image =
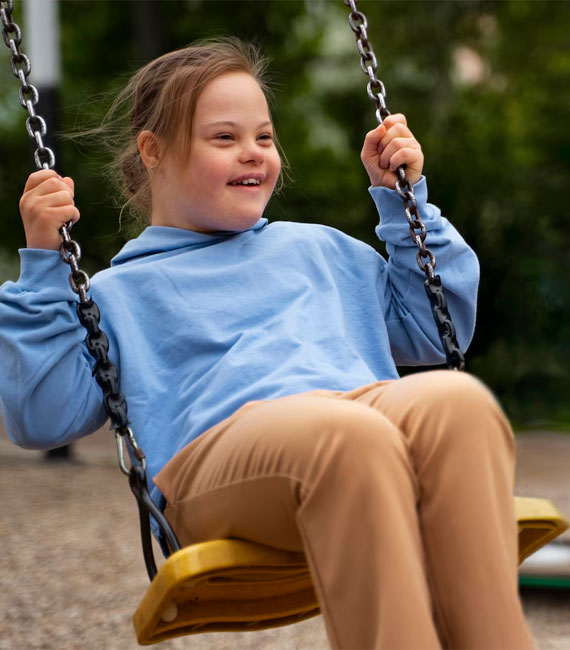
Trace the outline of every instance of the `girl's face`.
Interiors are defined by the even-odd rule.
[[[265,96],[257,82],[246,72],[233,72],[217,77],[206,85],[196,104],[189,157],[182,167],[171,157],[166,157],[158,168],[152,183],[152,225],[172,226],[202,232],[244,230],[253,226],[262,215],[273,191],[280,172],[281,162],[274,142],[273,129]]]

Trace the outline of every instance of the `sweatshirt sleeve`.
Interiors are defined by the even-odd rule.
[[[69,268],[63,264],[57,251],[22,249],[20,253],[21,261],[21,273],[18,282],[7,282],[0,286],[0,409],[6,430],[11,440],[22,447],[34,449],[46,449],[61,445],[92,432],[104,424],[106,417],[102,403],[102,392],[92,375],[92,364],[84,342],[85,331],[79,322],[75,308],[76,299],[68,283]]]
[[[385,241],[389,257],[381,289],[392,354],[397,365],[427,365],[445,362],[445,356],[424,285],[425,275],[418,266],[416,259],[418,248],[410,236],[402,200],[395,190],[372,186],[369,190],[379,212],[380,222],[376,229],[376,233],[380,240]],[[413,186],[419,213],[427,231],[425,244],[433,253],[436,259],[435,273],[440,275],[449,309],[456,331],[459,346],[464,352],[471,341],[475,327],[477,294],[479,278],[479,265],[476,255],[436,206],[427,202],[427,182],[423,177]]]

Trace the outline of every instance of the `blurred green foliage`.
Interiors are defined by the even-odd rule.
[[[370,37],[378,56],[380,77],[386,84],[390,111],[404,112],[425,153],[431,200],[449,216],[480,256],[482,275],[477,333],[468,354],[470,370],[491,386],[516,424],[570,423],[570,274],[570,233],[565,191],[570,183],[570,131],[568,123],[570,96],[570,2],[511,0],[501,2],[362,1],[359,6],[368,15]],[[360,70],[354,37],[347,24],[347,9],[341,0],[223,1],[206,0],[114,1],[61,0],[63,69],[61,124],[64,131],[98,123],[110,100],[101,94],[121,87],[128,74],[154,56],[206,36],[232,34],[258,42],[271,58],[277,98],[273,110],[279,138],[291,165],[292,181],[269,205],[269,218],[327,223],[381,248],[373,233],[376,220],[359,154],[364,133],[375,126],[374,112],[365,92],[366,78]],[[98,174],[106,155],[93,143],[75,144],[62,142],[58,150],[58,170],[75,178],[77,202],[83,217],[74,234],[83,244],[86,268],[91,272],[103,267],[126,240],[128,231],[118,229],[118,209]],[[0,194],[4,208],[0,228],[0,281],[16,274],[15,252],[24,242],[17,206],[24,182],[32,167],[31,150],[24,127],[25,116],[17,100],[17,83],[10,73],[8,51],[0,73]]]

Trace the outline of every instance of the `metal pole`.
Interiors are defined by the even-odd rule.
[[[26,50],[30,59],[34,63],[30,77],[32,83],[40,88],[56,88],[60,85],[61,74],[60,36],[59,23],[59,9],[58,0],[23,0],[24,20],[26,39]]]
[[[26,49],[32,64],[30,80],[38,89],[39,99],[37,110],[44,118],[48,128],[43,142],[56,153],[56,167],[61,168],[61,160],[58,148],[58,132],[60,128],[60,109],[61,56],[58,0],[23,0],[23,18],[26,37]],[[71,445],[66,445],[46,452],[45,457],[48,461],[71,460]]]
[[[57,161],[57,132],[60,126],[60,104],[59,89],[61,78],[61,61],[59,15],[59,0],[24,0],[23,7],[23,14],[26,39],[25,46],[32,64],[30,80],[38,89],[40,98],[37,111],[44,116],[47,126],[46,145],[55,151]]]

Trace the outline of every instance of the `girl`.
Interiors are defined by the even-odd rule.
[[[111,267],[93,277],[92,295],[102,308],[102,324],[121,372],[121,389],[128,397],[133,430],[147,454],[153,497],[163,508],[183,544],[223,537],[236,537],[306,553],[332,648],[532,648],[517,592],[517,534],[512,493],[514,474],[514,437],[496,401],[479,382],[465,374],[436,370],[399,379],[395,366],[442,363],[438,338],[395,186],[397,166],[406,164],[429,236],[429,245],[438,256],[461,347],[467,347],[474,327],[478,269],[476,257],[450,223],[428,202],[421,147],[399,114],[366,135],[361,155],[380,217],[377,235],[388,243],[388,262],[367,245],[321,225],[268,221],[262,215],[280,177],[281,164],[266,98],[262,64],[252,47],[231,39],[189,47],[164,55],[138,71],[119,100],[129,99],[129,143],[118,159],[131,204],[148,214],[150,225],[112,260]],[[92,432],[104,423],[105,415],[67,280],[67,268],[59,261],[59,225],[80,218],[73,200],[73,181],[49,169],[29,176],[20,204],[27,242],[19,282],[3,284],[0,295],[0,351],[3,361],[0,391],[4,423],[13,441],[27,448],[50,448]]]

